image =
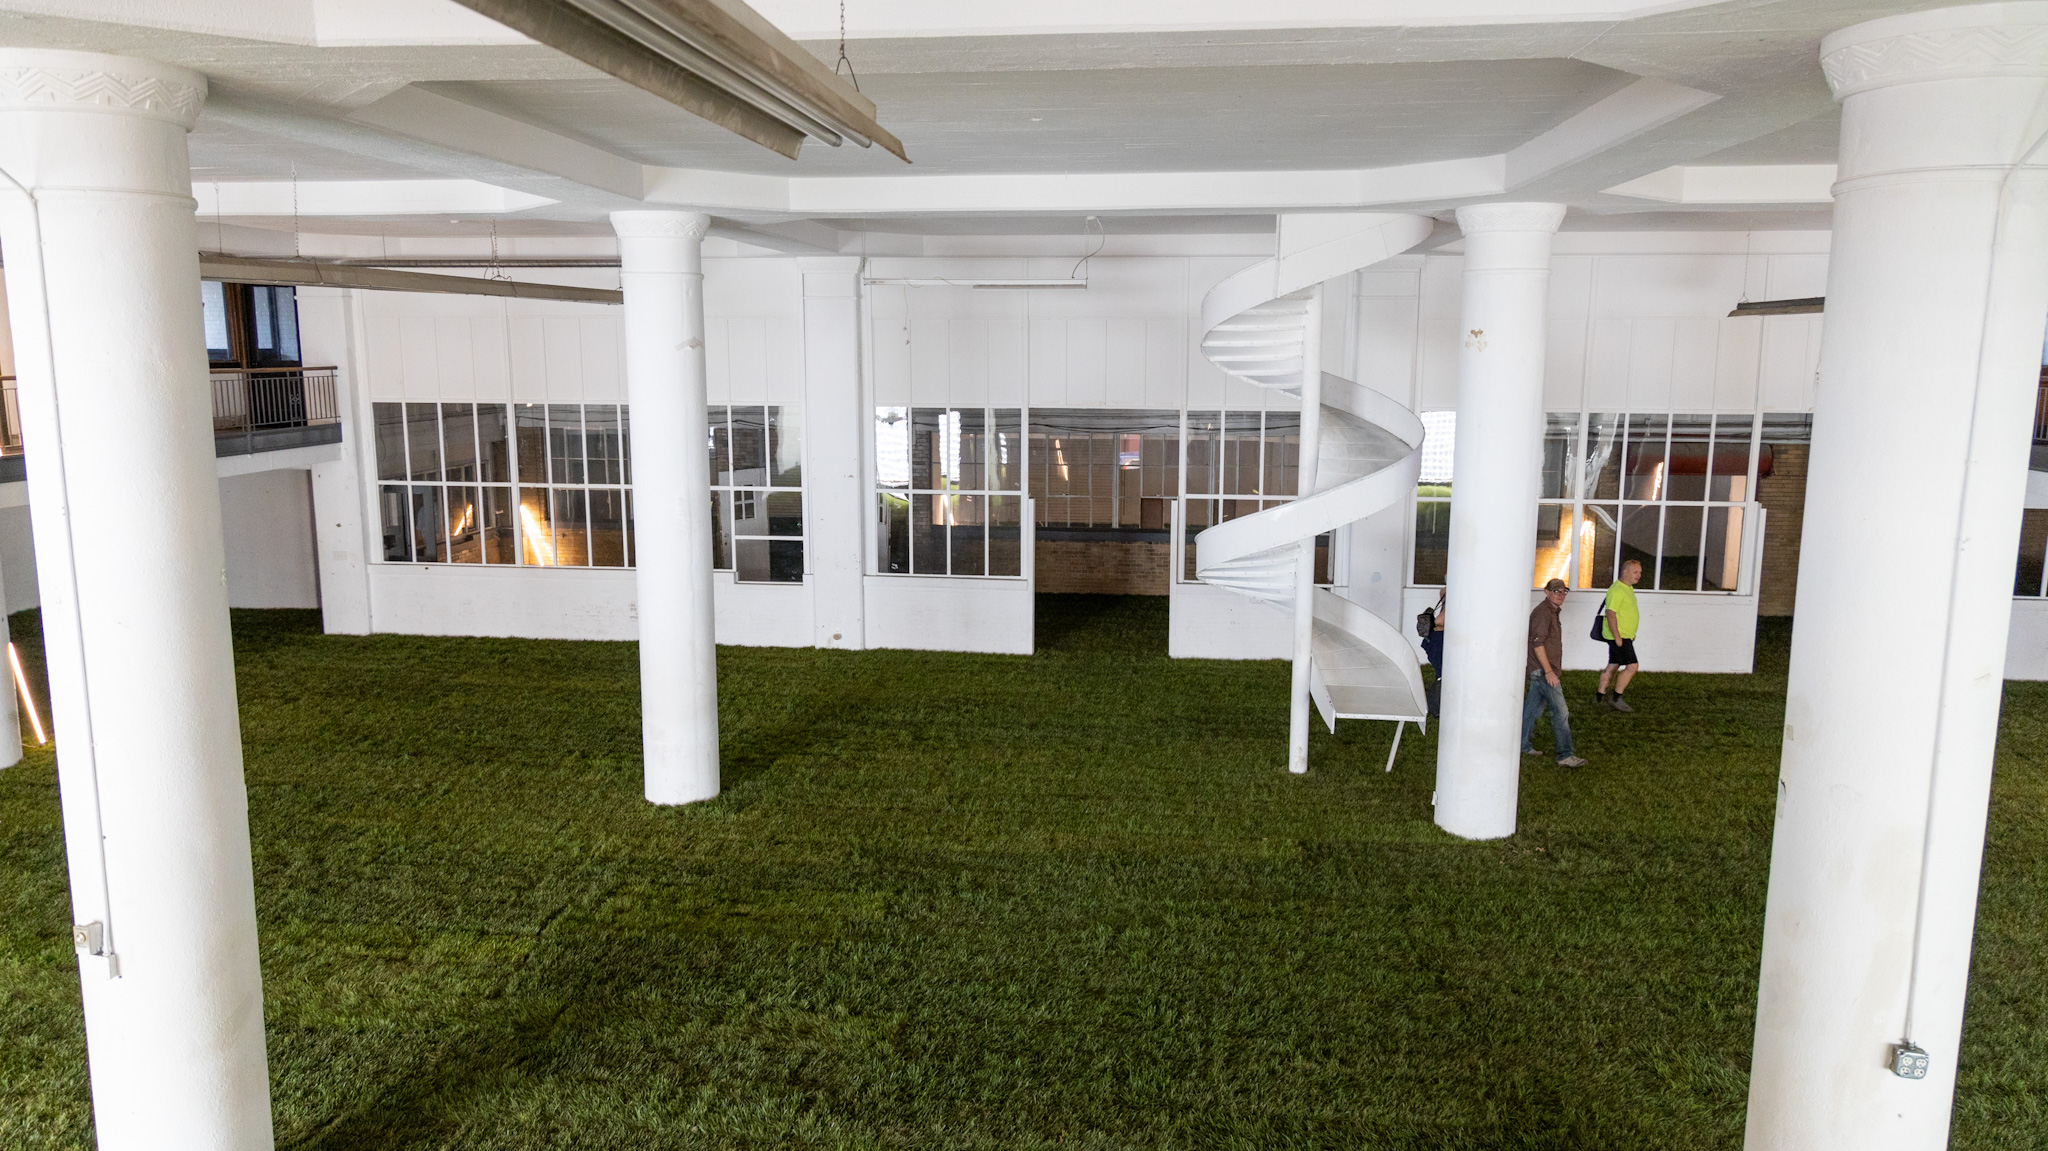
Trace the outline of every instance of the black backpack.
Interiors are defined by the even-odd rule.
[[[1435,629],[1436,617],[1436,607],[1432,606],[1417,615],[1415,622],[1416,631],[1420,639],[1428,639]],[[1444,597],[1440,595],[1439,604],[1444,603]]]
[[[1604,643],[1608,641],[1603,632],[1607,607],[1607,601],[1604,595],[1601,607],[1594,615],[1590,632],[1590,639]]]

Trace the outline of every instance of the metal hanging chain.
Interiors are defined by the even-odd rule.
[[[846,51],[846,13],[845,0],[841,0],[839,7],[839,52],[834,71],[837,77],[841,66],[845,67],[848,76],[854,88],[858,92],[860,87],[854,67]]]

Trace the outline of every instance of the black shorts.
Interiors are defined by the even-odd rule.
[[[1613,667],[1625,667],[1638,664],[1632,637],[1618,642],[1607,641],[1608,654],[1607,665]]]

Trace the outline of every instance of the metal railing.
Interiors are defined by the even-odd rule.
[[[340,421],[334,367],[211,370],[209,377],[217,455],[251,454],[260,451],[339,441]]]
[[[216,455],[233,455],[341,441],[335,367],[258,369],[215,369],[209,372]],[[0,374],[0,483],[21,479],[23,445],[16,377]]]

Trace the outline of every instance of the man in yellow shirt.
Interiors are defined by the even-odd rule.
[[[1642,575],[1642,563],[1635,559],[1627,559],[1622,565],[1619,579],[1607,590],[1600,636],[1608,643],[1608,661],[1599,678],[1596,702],[1622,712],[1633,712],[1634,708],[1625,701],[1624,693],[1638,670],[1638,661],[1633,642],[1639,625],[1639,608],[1634,587]],[[1608,693],[1610,678],[1614,678],[1614,690],[1611,699]]]

